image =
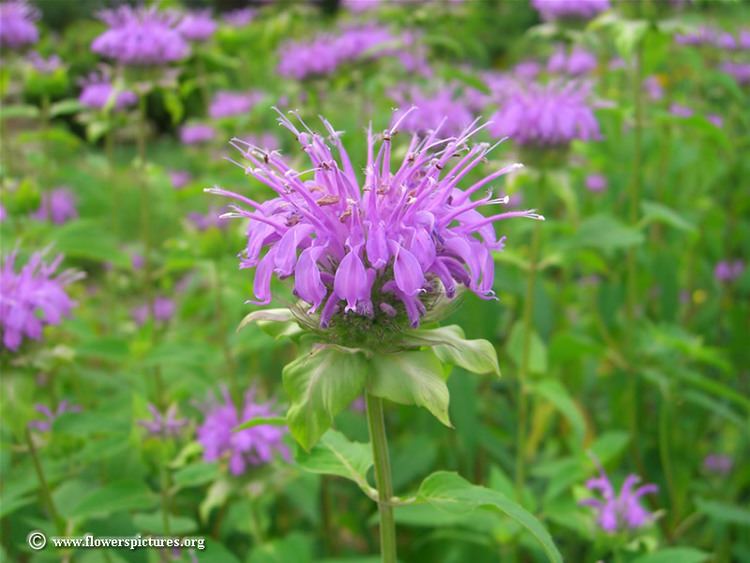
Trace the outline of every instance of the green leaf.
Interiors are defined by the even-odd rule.
[[[750,510],[742,507],[722,502],[696,498],[696,505],[699,512],[707,515],[713,520],[750,527]]]
[[[310,449],[330,427],[334,417],[351,403],[363,390],[369,367],[368,359],[360,351],[330,346],[319,346],[311,352],[300,357],[284,367],[282,375],[283,383],[291,402],[287,415],[287,421],[292,435],[306,450]]]
[[[146,514],[137,514],[133,516],[133,523],[138,530],[142,532],[147,532],[155,534],[167,534],[164,524],[163,514],[161,510],[155,512]],[[176,535],[182,535],[194,532],[198,529],[198,525],[192,518],[170,515],[168,519],[169,529],[169,534]]]
[[[461,367],[471,372],[480,374],[489,373],[501,375],[496,352],[491,343],[484,339],[467,340],[461,327],[457,325],[451,325],[434,329],[420,329],[408,331],[405,336],[407,343],[412,343],[424,346],[431,346],[434,352],[441,361]]]
[[[255,427],[268,425],[273,426],[286,426],[287,422],[286,417],[272,416],[266,417],[257,417],[244,422],[233,429],[233,432],[237,432],[246,429]]]
[[[570,395],[567,390],[559,381],[551,379],[548,379],[532,384],[531,390],[553,404],[569,422],[575,435],[576,444],[582,446],[585,437],[586,427],[584,418],[575,402]]]
[[[0,108],[0,119],[21,118],[36,118],[39,114],[39,110],[36,106],[30,105],[3,105]]]
[[[496,510],[509,517],[529,531],[542,547],[549,561],[557,563],[562,563],[562,557],[545,527],[530,513],[521,506],[508,498],[500,492],[471,484],[455,473],[447,472],[438,472],[429,476],[421,485],[417,494],[417,499],[430,504],[447,512],[455,514],[463,514],[478,508],[487,508]]]
[[[197,462],[185,466],[175,472],[173,479],[174,485],[179,488],[186,488],[200,485],[214,481],[219,476],[219,469],[216,463]]]
[[[184,106],[179,96],[173,90],[164,90],[164,104],[170,116],[172,124],[175,125],[180,122],[184,114]]]
[[[294,532],[282,539],[277,539],[254,548],[247,559],[247,563],[286,563],[290,562],[301,563],[308,563],[312,562],[313,543],[309,537],[298,532]]]
[[[372,370],[368,382],[368,390],[372,395],[401,404],[422,406],[426,408],[445,425],[451,427],[448,409],[449,403],[449,395],[442,364],[433,352],[429,351],[409,351],[375,356],[372,360]]]
[[[95,490],[81,499],[79,503],[68,511],[69,517],[82,519],[93,516],[105,516],[119,512],[147,508],[157,503],[157,497],[144,483],[137,481],[118,481]]]
[[[656,552],[643,555],[633,560],[633,563],[701,563],[709,559],[710,555],[702,551],[689,547],[674,547],[662,549]]]
[[[546,373],[548,368],[548,362],[547,349],[544,343],[535,331],[532,331],[530,336],[529,351],[529,361],[528,368],[531,373],[540,374]],[[516,323],[511,331],[508,341],[508,353],[517,366],[521,366],[524,346],[524,327],[521,321]]]
[[[277,309],[265,309],[251,312],[243,318],[237,328],[238,332],[244,328],[249,324],[256,323],[259,328],[274,338],[289,337],[302,333],[302,329],[297,322],[292,312],[286,308],[279,308]]]
[[[628,226],[611,216],[599,214],[588,218],[582,222],[577,233],[573,236],[571,241],[575,246],[587,248],[596,248],[607,251],[634,246],[642,243],[644,239],[643,235],[638,229]]]
[[[644,201],[641,205],[644,215],[641,221],[643,225],[655,222],[659,222],[667,224],[679,230],[695,233],[696,229],[694,225],[672,209],[662,204],[655,202]]]
[[[104,262],[109,262],[121,267],[130,267],[130,259],[121,249],[115,238],[111,235],[111,231],[92,221],[81,220],[68,223],[55,230],[55,242],[54,249],[65,254],[68,258],[82,258]]]
[[[343,434],[334,430],[328,430],[310,452],[299,451],[295,459],[303,469],[312,473],[332,475],[343,477],[352,480],[365,490],[370,489],[366,476],[369,469],[373,464],[372,450],[369,444],[349,441]]]
[[[66,99],[55,103],[51,105],[50,110],[50,116],[55,117],[72,113],[79,111],[82,107],[80,103],[77,99]]]

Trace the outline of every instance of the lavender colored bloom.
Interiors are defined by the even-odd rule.
[[[675,103],[670,106],[669,112],[676,117],[687,118],[691,117],[694,113],[692,109],[688,107]]]
[[[463,101],[457,99],[453,88],[443,88],[433,93],[427,94],[416,87],[395,89],[390,95],[396,103],[403,107],[415,106],[417,110],[397,110],[394,114],[393,121],[399,121],[404,114],[409,113],[401,122],[401,130],[411,133],[423,133],[440,128],[443,135],[450,136],[459,135],[472,121],[474,117]]]
[[[415,327],[427,310],[426,303],[442,295],[452,298],[461,284],[483,298],[493,298],[494,270],[492,252],[503,248],[505,237],[497,238],[493,223],[511,217],[543,218],[532,211],[515,211],[485,216],[478,212],[479,207],[507,204],[507,198],[494,199],[491,193],[473,202],[470,196],[519,166],[511,164],[460,191],[458,183],[482,162],[491,148],[485,143],[468,148],[469,139],[483,127],[474,122],[457,136],[441,139],[439,129],[423,137],[413,135],[403,161],[395,171],[391,167],[392,138],[400,128],[400,121],[377,137],[369,130],[365,181],[359,179],[336,130],[324,119],[328,138],[310,130],[301,120],[303,132],[282,115],[278,121],[293,133],[314,166],[309,172],[295,172],[277,153],[268,153],[236,139],[232,142],[249,162],[245,172],[274,190],[279,196],[261,204],[237,193],[214,188],[207,191],[235,199],[249,208],[234,207],[233,217],[250,219],[247,246],[240,267],[256,269],[254,291],[258,304],[268,304],[272,297],[270,285],[274,272],[279,278],[293,277],[295,295],[309,305],[308,315],[320,311],[319,326],[327,328],[338,311],[337,322],[345,322],[349,318],[366,318],[375,322],[402,312]],[[409,117],[409,112],[401,115],[401,122]],[[382,142],[375,153],[378,137]],[[448,166],[455,157],[459,162]]]
[[[45,405],[41,404],[35,405],[35,409],[45,417],[43,419],[33,420],[28,423],[29,428],[34,429],[40,432],[49,432],[55,420],[65,413],[76,413],[81,411],[80,406],[71,404],[66,400],[62,400],[54,411]]]
[[[600,467],[600,476],[589,480],[585,486],[592,492],[598,491],[601,495],[602,499],[592,498],[584,500],[579,504],[594,508],[597,514],[597,523],[604,532],[611,534],[625,530],[634,530],[650,524],[655,517],[641,506],[640,498],[646,494],[655,493],[659,490],[655,484],[647,484],[635,489],[634,488],[641,480],[637,475],[629,475],[625,480],[618,494],[604,470]]]
[[[248,112],[263,99],[264,93],[256,91],[245,92],[219,91],[213,97],[210,103],[208,112],[210,117],[214,119],[237,116]]]
[[[730,283],[742,276],[745,266],[743,260],[736,260],[732,261],[724,260],[717,263],[717,264],[714,270],[714,276],[717,281],[726,283]]]
[[[174,189],[181,189],[190,182],[192,178],[191,174],[187,171],[183,170],[174,170],[169,172],[170,181]]]
[[[0,4],[0,48],[19,49],[37,42],[39,37],[35,23],[40,17],[40,12],[26,0],[8,0]]]
[[[191,124],[180,127],[179,137],[182,144],[189,145],[200,144],[209,142],[214,139],[216,132],[212,126],[207,124]]]
[[[564,20],[574,19],[579,20],[588,20],[593,18],[602,12],[610,8],[609,0],[531,0],[531,4],[545,21]]]
[[[214,401],[207,410],[204,422],[197,430],[197,438],[203,447],[205,461],[212,462],[227,457],[229,470],[234,475],[242,475],[248,466],[256,466],[269,463],[278,454],[288,460],[291,454],[283,440],[287,429],[277,426],[261,425],[235,432],[234,429],[243,422],[256,418],[274,416],[275,410],[273,403],[268,402],[264,403],[255,401],[255,392],[252,388],[245,395],[242,410],[238,411],[227,390],[223,388],[223,402]]]
[[[729,61],[725,61],[718,67],[721,71],[730,76],[740,85],[746,85],[750,84],[750,63],[745,63]]]
[[[623,58],[619,57],[615,57],[610,60],[608,64],[608,69],[612,71],[619,70],[623,70],[628,68],[628,64]]]
[[[105,72],[91,74],[81,82],[82,90],[79,96],[79,102],[86,107],[93,109],[102,110],[110,106],[116,110],[120,110],[133,105],[137,102],[137,97],[134,92],[127,90],[119,90],[114,87],[107,72]]]
[[[153,301],[151,307],[146,303],[132,309],[131,312],[131,317],[138,326],[143,326],[152,314],[156,322],[165,323],[171,319],[174,314],[176,307],[174,301],[166,297],[158,296]]]
[[[143,268],[145,264],[145,260],[142,254],[134,253],[131,257],[131,266],[134,271],[139,271]]]
[[[542,68],[540,62],[533,60],[526,60],[520,62],[513,67],[513,73],[516,77],[529,80],[535,79],[540,73]]]
[[[734,465],[733,460],[730,456],[723,454],[710,454],[705,457],[703,464],[704,469],[709,472],[724,476],[730,473]]]
[[[226,12],[223,16],[223,19],[226,24],[232,27],[239,28],[244,27],[251,23],[257,12],[254,8],[242,8]]]
[[[63,67],[61,58],[57,55],[53,54],[47,58],[42,57],[38,52],[33,52],[28,55],[27,59],[36,72],[43,74],[51,74]]]
[[[148,408],[151,414],[152,420],[144,419],[138,421],[138,424],[145,428],[149,434],[156,437],[167,438],[177,437],[181,431],[188,423],[188,419],[177,419],[177,409],[175,405],[171,405],[163,415],[153,404],[149,404]]]
[[[718,128],[722,128],[724,123],[723,117],[717,114],[708,114],[706,117],[708,121]]]
[[[591,174],[586,177],[585,184],[587,189],[592,192],[597,193],[602,192],[607,189],[608,184],[607,179],[604,175],[600,174]]]
[[[517,144],[541,147],[564,146],[576,139],[585,140],[599,140],[601,136],[598,123],[587,101],[589,87],[585,84],[552,82],[546,85],[533,83],[524,88],[518,88],[505,102],[494,116],[489,130],[491,134],[497,137],[511,137]]]
[[[1,203],[0,206],[0,223],[2,223],[8,216],[7,212],[5,208]]]
[[[152,8],[134,8],[125,5],[113,10],[107,10],[100,13],[100,17],[110,28],[95,39],[91,47],[94,52],[128,66],[158,66],[181,60],[189,54],[189,45],[176,28],[179,21],[179,15],[173,12],[160,12]]]
[[[63,259],[61,254],[49,264],[43,263],[43,253],[35,252],[19,272],[15,272],[16,251],[6,257],[0,269],[0,325],[2,329],[4,347],[14,351],[18,349],[24,338],[41,340],[43,326],[60,324],[63,318],[69,316],[71,311],[76,304],[65,292],[65,286],[83,276],[68,269],[56,277],[52,277]]]
[[[186,40],[197,42],[203,42],[209,39],[216,31],[217,25],[211,16],[210,10],[197,10],[186,13],[180,20],[177,26],[177,30]]]
[[[61,187],[42,194],[40,206],[36,211],[31,214],[31,217],[37,220],[51,222],[55,224],[63,224],[78,217],[78,213],[76,207],[76,201],[72,191],[65,187]]]
[[[643,82],[643,87],[650,99],[654,101],[658,101],[664,98],[664,91],[660,79],[656,76],[651,75],[645,78]]]
[[[548,61],[547,68],[548,72],[566,74],[572,76],[580,76],[591,72],[597,68],[597,61],[596,56],[579,46],[575,46],[568,54],[561,45],[555,52]]]
[[[196,212],[192,212],[188,214],[187,219],[198,231],[202,232],[211,228],[222,229],[226,228],[228,220],[222,215],[227,209],[221,208],[211,207],[207,213],[203,214]]]

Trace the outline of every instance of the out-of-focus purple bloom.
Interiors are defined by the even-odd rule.
[[[706,117],[708,121],[718,128],[722,128],[724,123],[723,117],[717,114],[710,114],[706,116]]]
[[[750,84],[750,63],[746,63],[730,61],[724,61],[719,67],[720,70],[735,79],[736,82],[741,85],[745,85]]]
[[[183,170],[173,170],[169,172],[170,181],[174,189],[181,189],[190,182],[192,178],[191,174],[187,171]]]
[[[65,413],[77,413],[81,411],[80,406],[71,404],[66,400],[62,400],[53,412],[50,408],[43,404],[39,404],[35,405],[36,411],[43,415],[44,419],[33,420],[28,423],[29,428],[34,429],[40,432],[46,432],[50,431],[55,420]]]
[[[179,137],[182,144],[189,145],[200,144],[209,142],[215,138],[216,132],[213,126],[206,124],[191,124],[180,127]]]
[[[739,31],[738,38],[738,47],[743,50],[750,50],[750,28],[744,28]]]
[[[675,35],[675,40],[678,44],[683,45],[699,46],[700,45],[714,44],[718,33],[716,29],[709,26],[703,25],[696,29]]]
[[[88,108],[101,110],[106,108],[109,105],[116,110],[120,110],[133,105],[137,103],[137,97],[134,92],[127,90],[116,90],[113,85],[109,74],[105,72],[93,73],[81,81],[82,90],[79,96],[79,102]]]
[[[454,88],[446,87],[431,93],[427,93],[415,87],[407,88],[402,87],[392,90],[390,95],[399,106],[408,108],[414,106],[417,110],[399,109],[394,114],[394,122],[400,120],[404,114],[409,113],[401,122],[401,130],[410,133],[418,133],[422,134],[440,127],[441,133],[446,136],[452,136],[460,134],[472,121],[474,117],[468,109],[466,104],[456,96]]]
[[[669,112],[676,117],[687,118],[691,117],[694,113],[692,109],[686,106],[681,105],[674,102],[670,107]]]
[[[222,208],[211,207],[207,213],[203,214],[196,212],[192,212],[187,215],[188,221],[199,231],[203,232],[211,228],[222,229],[226,228],[228,219],[222,216],[226,209]]]
[[[648,512],[640,503],[640,499],[643,495],[658,492],[658,487],[652,483],[633,489],[642,480],[636,475],[629,475],[625,480],[618,494],[604,470],[600,467],[600,476],[587,481],[586,486],[592,492],[598,491],[602,499],[594,498],[583,500],[580,504],[594,508],[597,514],[597,523],[603,531],[610,534],[626,530],[634,530],[650,524],[654,520],[654,515]]]
[[[239,28],[249,25],[255,17],[257,12],[255,9],[247,7],[226,12],[223,16],[223,19],[226,24],[232,27]]]
[[[340,6],[344,9],[348,10],[354,13],[362,13],[380,8],[384,4],[379,0],[341,0]]]
[[[145,260],[142,254],[134,253],[131,258],[131,266],[134,271],[139,271],[143,268],[145,264]]]
[[[730,283],[742,276],[745,266],[743,260],[732,260],[734,261],[722,260],[715,266],[714,275],[715,279],[721,282]]]
[[[610,60],[608,64],[608,69],[612,71],[619,70],[623,70],[627,68],[628,64],[623,58],[619,57],[615,57]]]
[[[0,4],[0,48],[19,49],[37,42],[39,36],[35,23],[40,17],[40,12],[25,0],[8,0]]]
[[[112,10],[106,10],[100,13],[100,19],[108,25],[109,29],[95,39],[91,47],[94,52],[128,66],[157,66],[179,61],[189,54],[189,45],[176,28],[180,18],[176,12],[160,12],[153,8],[134,8],[124,5]]]
[[[249,390],[245,395],[242,410],[238,411],[227,390],[223,389],[223,402],[214,401],[206,410],[205,422],[197,429],[197,438],[203,447],[205,461],[210,462],[217,461],[225,457],[228,458],[228,468],[233,475],[242,475],[248,466],[258,466],[271,462],[276,455],[280,455],[285,459],[290,459],[290,453],[283,439],[286,433],[286,428],[269,425],[260,425],[238,431],[233,431],[237,426],[246,421],[261,417],[276,416],[274,403],[256,402],[254,389]]]
[[[588,20],[593,18],[602,12],[610,8],[609,0],[531,0],[531,4],[545,21],[562,20]]]
[[[153,318],[158,322],[164,323],[170,320],[174,314],[176,306],[173,300],[169,298],[161,296],[157,296],[153,301],[151,307],[146,303],[136,307],[131,310],[131,317],[138,326],[144,325],[153,312]]]
[[[726,475],[730,473],[734,465],[733,460],[730,456],[723,454],[709,454],[704,458],[703,466],[706,471],[720,475]]]
[[[243,114],[248,112],[263,99],[264,93],[257,91],[244,92],[222,91],[218,91],[213,97],[210,103],[208,112],[210,117],[215,119],[235,116]]]
[[[49,264],[43,263],[43,253],[39,252],[33,254],[27,263],[22,267],[20,272],[15,272],[16,251],[6,257],[0,269],[0,325],[2,329],[4,347],[14,351],[18,349],[24,338],[40,340],[42,336],[42,330],[45,325],[56,325],[69,315],[76,303],[65,293],[65,286],[83,276],[68,269],[57,276],[53,277],[64,256],[60,255]]]
[[[320,310],[319,326],[327,328],[337,312],[366,318],[391,317],[402,311],[412,326],[417,326],[426,309],[423,299],[434,301],[442,295],[452,298],[462,284],[481,297],[492,299],[494,274],[492,252],[503,247],[505,237],[497,238],[493,223],[513,217],[544,219],[533,211],[515,211],[483,216],[478,208],[508,203],[505,198],[497,199],[490,193],[473,202],[471,194],[489,189],[490,183],[520,166],[511,165],[496,171],[462,191],[457,184],[484,159],[491,148],[487,143],[469,147],[470,138],[483,127],[474,122],[457,136],[443,139],[438,129],[425,136],[413,135],[403,162],[393,171],[391,162],[392,138],[401,127],[399,121],[379,137],[368,131],[368,158],[363,182],[357,175],[337,131],[324,119],[327,138],[302,125],[302,131],[282,114],[279,122],[292,132],[313,165],[312,170],[303,173],[292,170],[281,157],[235,139],[233,143],[249,162],[246,173],[274,190],[279,196],[261,204],[239,194],[212,187],[207,191],[235,199],[248,208],[233,207],[235,217],[250,219],[247,246],[240,267],[256,269],[254,291],[258,304],[268,304],[272,297],[270,283],[274,272],[279,278],[294,277],[294,293],[309,306],[308,315]]]
[[[565,74],[572,76],[580,76],[591,72],[597,68],[597,61],[596,56],[579,46],[575,46],[568,54],[564,47],[560,46],[550,58],[547,64],[547,72]]]
[[[660,79],[656,76],[652,75],[645,78],[643,82],[643,87],[647,94],[650,99],[654,101],[658,101],[664,98],[664,91]]]
[[[542,67],[538,61],[532,60],[525,60],[520,62],[513,67],[513,75],[521,79],[532,80],[536,78],[540,74]]]
[[[506,99],[499,110],[491,119],[490,133],[496,137],[510,137],[519,145],[540,147],[565,146],[575,139],[586,140],[599,140],[601,136],[598,123],[587,100],[590,90],[588,85],[573,82],[567,83],[552,82],[545,85],[533,83],[525,87],[520,87]]]
[[[364,413],[366,410],[366,403],[363,397],[359,396],[352,403],[350,407],[354,412]]]
[[[241,140],[251,145],[259,147],[267,152],[275,151],[281,148],[281,145],[278,138],[274,135],[270,133],[264,132],[265,133],[244,135]]]
[[[217,26],[216,22],[212,19],[210,10],[195,10],[187,13],[182,16],[177,25],[177,30],[183,37],[189,41],[198,42],[203,42],[209,39],[213,35],[216,30]]]
[[[177,409],[176,405],[171,405],[163,415],[153,404],[149,404],[148,408],[151,414],[152,420],[144,419],[136,422],[148,431],[147,432],[153,436],[163,438],[171,438],[179,436],[180,432],[188,423],[188,419],[177,419]]]
[[[0,205],[0,223],[1,223],[6,219],[8,215],[6,210],[4,206],[1,203]]]
[[[600,174],[591,174],[586,177],[585,181],[585,185],[588,190],[595,193],[600,193],[607,189],[608,184],[607,179],[604,175]]]
[[[65,187],[61,187],[42,194],[39,208],[31,214],[31,218],[42,221],[48,221],[57,224],[63,224],[78,217],[78,213],[76,207],[76,200],[71,190]]]
[[[43,74],[51,74],[63,67],[62,59],[56,54],[52,54],[47,58],[45,58],[35,51],[28,55],[27,59],[36,72]]]

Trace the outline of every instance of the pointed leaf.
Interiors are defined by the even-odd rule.
[[[676,562],[685,563],[701,563],[707,561],[710,555],[702,551],[689,547],[673,547],[662,549],[656,552],[640,556],[633,561],[633,563],[672,563]]]
[[[266,417],[257,417],[246,421],[237,426],[233,430],[233,432],[237,432],[246,429],[255,427],[268,425],[273,426],[286,426],[287,422],[286,417],[272,416]]]
[[[500,376],[500,371],[496,351],[490,342],[482,339],[470,340],[466,339],[463,330],[457,324],[435,329],[420,329],[408,331],[406,337],[408,342],[420,345],[431,346],[438,357],[441,361],[455,365],[477,374],[493,373]]]
[[[275,309],[265,309],[254,311],[245,316],[236,329],[239,332],[248,325],[255,322],[259,328],[274,338],[279,338],[283,336],[291,337],[302,332],[302,329],[297,322],[292,312],[286,308],[279,308]]]
[[[558,380],[548,379],[533,384],[531,390],[553,404],[558,411],[567,419],[571,426],[576,438],[576,443],[582,447],[586,430],[586,426],[584,418],[575,402],[570,395],[567,390]]]
[[[373,464],[372,451],[370,445],[351,441],[341,433],[333,430],[328,430],[310,452],[299,451],[295,459],[303,469],[312,473],[334,475],[350,479],[366,490],[370,488],[366,476],[369,469]]]

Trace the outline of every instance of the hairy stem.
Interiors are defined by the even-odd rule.
[[[396,563],[396,536],[394,515],[390,500],[393,496],[393,490],[391,476],[389,455],[383,411],[382,399],[378,398],[366,393],[365,397],[369,431],[373,451],[375,478],[378,494],[378,506],[380,518],[380,538],[382,563]]]

